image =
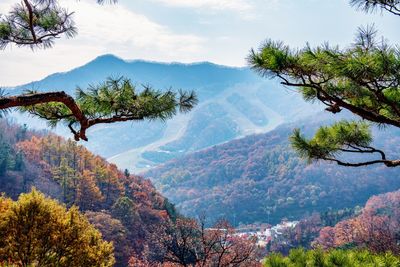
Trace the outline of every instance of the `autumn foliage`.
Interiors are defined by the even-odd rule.
[[[45,133],[33,132],[3,120],[0,124],[0,165],[4,165],[3,175],[0,172],[0,190],[15,199],[22,193],[29,191],[34,186],[38,190],[59,201],[65,203],[67,207],[78,206],[93,225],[102,232],[105,240],[114,242],[116,266],[127,266],[130,257],[135,255],[146,258],[147,252],[154,250],[151,239],[155,232],[176,215],[175,207],[158,193],[149,180],[122,172],[114,165],[109,163],[102,158],[93,154],[72,140],[66,140],[58,136]]]
[[[76,207],[67,209],[56,201],[45,197],[43,194],[34,190],[28,194],[21,194],[17,202],[4,197],[0,198],[0,234],[1,238],[0,243],[0,261],[4,263],[20,266],[100,266],[105,267],[114,265],[113,246],[111,243],[103,241],[100,232],[93,227],[84,215],[80,213]]]
[[[400,204],[400,190],[382,195],[374,196],[370,198],[359,216],[346,220],[341,221],[333,227],[326,227],[321,230],[319,236],[315,241],[314,246],[319,246],[325,249],[331,248],[350,247],[367,248],[371,251],[377,253],[390,251],[397,254],[400,252],[399,242]]]

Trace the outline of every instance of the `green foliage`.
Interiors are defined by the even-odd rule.
[[[8,169],[9,156],[10,150],[9,146],[2,140],[1,139],[0,148],[0,176],[4,175]],[[2,139],[1,135],[0,138]]]
[[[131,199],[125,196],[118,198],[112,208],[112,212],[114,216],[124,222],[131,223],[134,218],[135,214],[135,210],[134,203]]]
[[[373,27],[359,28],[354,44],[344,50],[327,44],[313,48],[309,46],[299,50],[292,50],[281,42],[276,42],[269,40],[257,51],[251,50],[248,60],[251,67],[262,75],[269,77],[278,77],[283,85],[296,88],[306,101],[318,101],[327,106],[326,110],[335,114],[346,109],[364,119],[382,126],[390,125],[400,128],[400,49],[396,46],[391,46],[384,41],[378,41],[376,31]],[[383,151],[369,147],[372,140],[366,123],[342,122],[330,127],[322,127],[317,133],[314,138],[309,141],[302,137],[299,130],[295,130],[292,140],[294,146],[300,155],[310,160],[330,160],[346,166],[359,166],[382,163],[390,167],[400,165],[399,161],[387,159]],[[357,153],[376,153],[380,158],[368,161],[362,160],[361,164],[345,162],[338,157],[342,152]],[[397,6],[393,1],[375,1],[378,6],[380,2],[390,2]],[[369,1],[353,1],[357,2],[371,2]]]
[[[77,87],[76,96],[76,102],[79,108],[88,121],[87,123],[89,127],[99,123],[107,123],[136,120],[154,120],[158,119],[163,121],[169,119],[175,115],[177,111],[184,112],[190,111],[198,102],[196,95],[193,91],[191,92],[180,91],[177,93],[170,90],[164,91],[155,90],[147,86],[140,90],[130,80],[122,77],[117,79],[109,78],[104,82],[96,85],[92,85],[86,90]],[[70,127],[82,123],[70,109],[62,103],[56,102],[45,103],[31,106],[20,107],[21,111],[30,113],[34,115],[47,120],[50,126],[56,126],[59,122],[63,122]],[[26,92],[33,95],[36,92]]]
[[[12,30],[9,24],[5,22],[1,22],[0,25],[0,37],[1,39],[6,38],[11,34],[11,30]]]
[[[25,194],[21,194],[18,201],[14,202],[4,197],[0,199],[1,206],[5,207],[0,214],[0,252],[1,261],[21,266],[113,266],[114,262],[113,251],[113,247],[111,243],[103,241],[101,235],[75,207],[68,210],[56,201],[47,198],[41,193],[33,189],[31,193]]]
[[[119,113],[128,114],[139,119],[145,118],[152,119],[160,119],[165,120],[175,115],[176,107],[179,104],[182,111],[189,111],[187,108],[194,99],[194,95],[188,95],[182,94],[178,102],[175,92],[169,91],[163,92],[151,89],[150,87],[145,87],[143,91],[139,92],[129,79],[113,79],[109,78],[107,81],[96,86],[91,86],[86,92],[79,88],[77,90],[77,101],[84,113],[90,118],[104,117],[115,113],[116,115]]]
[[[73,13],[69,13],[66,9],[62,8],[58,5],[57,1],[53,0],[41,1],[43,0],[35,0],[18,3],[14,6],[8,15],[0,17],[0,49],[5,48],[8,44],[13,43],[19,46],[29,46],[32,48],[47,48],[51,47],[58,36],[63,34],[68,37],[72,37],[76,35],[77,31],[74,25],[72,18]]]
[[[385,266],[396,267],[400,265],[400,258],[390,253],[380,254],[373,254],[366,250],[337,250],[323,251],[318,249],[316,250],[305,250],[300,248],[291,250],[288,257],[284,257],[280,254],[272,254],[265,259],[263,263],[263,267],[333,267],[337,266],[346,267],[373,266]]]
[[[17,171],[21,171],[23,170],[25,166],[24,157],[22,152],[17,152],[16,155],[15,159],[15,163],[14,170]]]
[[[348,148],[355,148],[355,152],[358,147],[366,148],[370,146],[372,138],[368,123],[362,122],[357,122],[341,121],[329,126],[319,128],[313,138],[309,140],[302,136],[299,129],[296,129],[291,137],[292,146],[298,153],[302,157],[310,161],[314,159],[322,159],[335,158],[338,154],[348,151]]]
[[[398,70],[400,62],[399,48],[389,46],[385,44],[380,45],[376,44],[376,32],[372,29],[360,29],[360,33],[354,45],[348,49],[344,50],[326,45],[314,49],[307,47],[299,51],[291,51],[286,47],[271,41],[267,42],[258,52],[252,51],[249,61],[251,65],[255,70],[272,77],[276,76],[289,79],[288,85],[297,84],[305,99],[309,101],[319,100],[324,101],[318,93],[322,94],[313,84],[321,83],[325,92],[353,104],[358,107],[384,114],[393,118],[397,118],[396,107],[385,102],[380,103],[378,98],[368,87],[377,79],[379,83],[377,90],[382,90],[383,97],[391,102],[395,94],[397,98],[399,92],[395,93],[396,83],[390,84],[390,80],[395,82],[398,77]],[[302,79],[309,75],[313,76],[302,83]],[[377,110],[380,106],[383,110]]]
[[[27,127],[19,127],[3,119],[4,120],[0,120],[0,177],[4,179],[8,176],[11,171],[23,171],[26,166],[25,162],[24,155],[14,147],[15,142],[24,140],[27,136]]]
[[[69,38],[73,37],[78,33],[73,19],[73,13],[69,12],[65,9],[59,6],[57,0],[28,0],[14,5],[8,15],[0,16],[0,49],[4,49],[8,45],[12,43],[18,46],[29,46],[32,48],[48,48],[52,47],[56,39],[63,35]],[[118,0],[96,0],[98,4],[111,3],[116,3]]]
[[[163,207],[167,212],[170,219],[175,222],[179,215],[179,214],[176,209],[174,204],[172,203],[166,198],[164,201],[164,207]]]
[[[359,206],[354,207],[356,208],[346,208],[338,210],[329,210],[321,213],[320,216],[322,224],[322,225],[327,226],[333,226],[342,220],[348,219],[357,215],[360,214],[362,208]]]

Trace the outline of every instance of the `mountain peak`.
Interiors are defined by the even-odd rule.
[[[97,62],[95,63],[103,62],[107,63],[112,62],[116,62],[114,61],[121,62],[126,62],[123,59],[112,54],[105,54],[97,57],[89,63],[92,63]]]

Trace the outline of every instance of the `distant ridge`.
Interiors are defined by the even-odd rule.
[[[13,94],[17,94],[21,93],[23,89],[32,89],[42,91],[64,90],[72,93],[76,86],[86,86],[89,84],[103,80],[107,77],[112,76],[110,77],[126,76],[136,81],[135,72],[138,72],[140,82],[152,82],[151,79],[144,81],[144,79],[140,79],[141,73],[140,69],[152,68],[154,72],[164,68],[172,67],[185,68],[194,68],[198,71],[196,68],[213,68],[223,70],[244,70],[248,71],[248,67],[234,67],[221,65],[206,61],[189,63],[173,62],[163,62],[139,59],[124,59],[112,54],[103,54],[91,60],[87,63],[67,71],[54,73],[49,75],[42,79],[18,86],[7,88]],[[75,85],[72,81],[68,81],[69,77],[65,78],[65,76],[70,76],[74,76]],[[62,84],[64,88],[60,88],[58,81],[63,80]],[[132,71],[126,71],[130,69]]]
[[[88,65],[92,62],[100,61],[105,60],[116,60],[123,61],[126,63],[145,63],[163,65],[175,65],[186,66],[207,65],[214,66],[223,68],[234,69],[245,69],[248,67],[242,66],[229,66],[216,63],[208,61],[202,61],[186,63],[175,61],[167,62],[154,60],[138,59],[124,59],[121,57],[117,56],[113,54],[105,54],[103,55],[97,56],[97,57],[87,63]]]

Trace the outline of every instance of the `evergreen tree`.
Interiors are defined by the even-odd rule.
[[[374,254],[366,250],[356,251],[358,250],[331,250],[325,252],[321,250],[305,250],[300,248],[291,250],[287,258],[279,254],[274,254],[270,255],[264,260],[263,265],[265,267],[284,267],[305,266],[322,267],[345,266],[349,267],[368,266],[399,266],[400,262],[400,258],[391,253],[379,254]]]
[[[395,15],[400,15],[400,1],[398,0],[351,0],[350,3],[354,6],[358,8],[367,12],[372,12],[378,9],[384,10],[389,12]]]
[[[23,153],[20,151],[16,153],[15,159],[14,170],[17,171],[22,171],[24,169],[25,165]]]
[[[96,204],[101,203],[104,199],[104,198],[100,190],[96,184],[95,178],[92,172],[85,170],[79,180],[77,191],[77,204],[84,210],[94,210]]]
[[[131,224],[135,216],[135,207],[134,203],[129,197],[123,196],[119,198],[118,198],[114,205],[113,204],[112,211],[113,215],[120,220],[128,225]]]
[[[170,202],[166,197],[164,201],[164,207],[163,207],[167,212],[170,219],[175,222],[179,215],[176,209],[174,204]]]
[[[75,201],[74,193],[72,191],[77,190],[74,186],[74,182],[73,181],[78,178],[76,177],[75,176],[75,170],[70,167],[69,168],[68,162],[66,158],[62,158],[58,166],[53,168],[53,172],[52,172],[54,180],[55,180],[61,185],[63,193],[62,194],[62,199],[63,203],[74,203]]]
[[[130,173],[128,169],[125,169],[124,172],[125,177],[128,178],[130,177]]]
[[[9,145],[4,139],[3,135],[0,135],[0,176],[4,175],[6,172],[8,168],[8,166],[10,155],[11,150]]]
[[[349,48],[341,49],[336,46],[325,45],[314,48],[308,46],[299,50],[294,50],[280,42],[267,40],[258,51],[251,50],[248,60],[252,68],[263,76],[280,78],[282,84],[289,87],[297,88],[306,101],[318,101],[327,106],[326,110],[334,114],[338,113],[345,109],[360,117],[364,121],[340,121],[329,127],[321,127],[312,139],[307,139],[297,128],[291,138],[292,144],[302,157],[312,160],[323,160],[335,162],[340,165],[357,167],[374,164],[383,164],[389,167],[400,166],[400,159],[389,159],[383,150],[373,147],[370,125],[400,127],[400,50],[398,46],[391,46],[385,40],[380,41],[377,37],[377,31],[371,26],[359,29],[355,42]],[[400,0],[352,0],[351,4],[365,11],[373,11],[379,8],[386,10],[396,15],[400,15]],[[356,162],[349,162],[341,154],[360,155],[370,155]]]
[[[17,132],[16,139],[17,141],[21,141],[25,139],[27,134],[28,128],[26,124],[23,124],[21,127],[20,131]]]

